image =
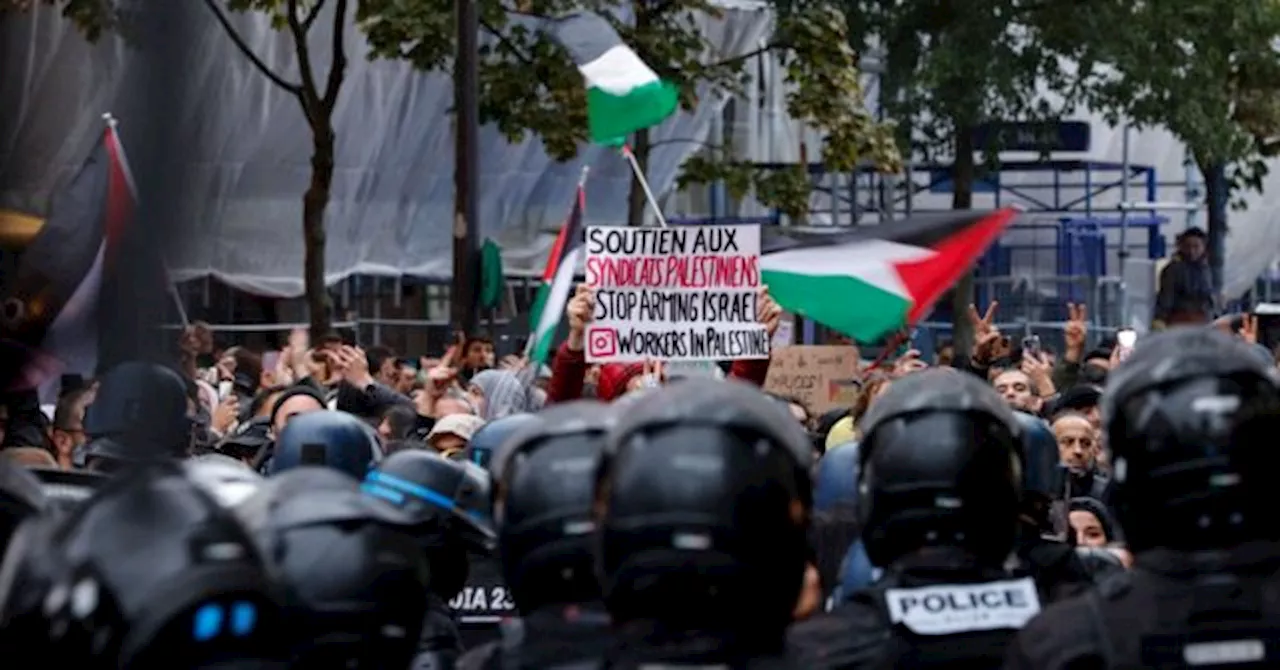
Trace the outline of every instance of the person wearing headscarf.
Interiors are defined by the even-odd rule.
[[[528,411],[529,403],[529,395],[528,388],[515,373],[503,370],[485,370],[475,375],[472,379],[469,391],[473,398],[481,408],[481,415],[484,420],[489,421]]]

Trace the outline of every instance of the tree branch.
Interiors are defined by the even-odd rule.
[[[349,0],[337,0],[333,30],[333,41],[332,45],[333,59],[328,75],[322,106],[326,113],[331,113],[335,107],[337,99],[345,74],[347,59],[345,48],[345,22]]]
[[[313,126],[318,119],[314,118],[315,108],[319,100],[319,93],[312,68],[308,39],[308,34],[303,27],[298,16],[298,0],[287,0],[286,7],[286,20],[294,42],[296,56],[302,82],[302,95],[304,112]]]
[[[206,6],[212,11],[219,23],[238,49],[254,66],[258,70],[274,84],[283,90],[296,96],[302,97],[302,85],[289,82],[272,70],[253,50],[246,42],[231,23],[226,15],[217,5],[217,0],[205,0]]]
[[[763,46],[740,55],[736,56],[705,66],[711,68],[723,67],[729,65],[733,65],[750,59],[773,50],[786,47],[780,43],[771,42]]]
[[[304,19],[302,20],[302,24],[305,30],[309,31],[314,23],[324,5],[325,5],[326,0],[316,0]]]
[[[480,26],[496,38],[502,46],[506,47],[511,54],[526,65],[532,67],[534,66],[533,60],[513,44],[503,33],[484,18],[480,18],[479,21]]]

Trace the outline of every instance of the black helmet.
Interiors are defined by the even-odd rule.
[[[264,485],[266,479],[243,462],[224,455],[215,453],[198,456],[187,461],[182,465],[188,477],[225,507],[234,508],[256,493]]]
[[[272,441],[270,435],[271,423],[269,417],[256,417],[239,425],[234,432],[226,437],[214,447],[217,452],[248,463],[263,461],[265,453]]]
[[[6,547],[10,537],[22,521],[43,511],[49,503],[39,480],[28,469],[6,459],[0,459],[0,553]]]
[[[360,480],[378,458],[379,450],[377,438],[371,427],[345,411],[319,410],[298,415],[288,422],[276,441],[270,471],[274,475],[304,465],[326,466],[340,471]]]
[[[251,538],[233,516],[185,478],[177,464],[159,462],[141,466],[103,485],[96,495],[67,515],[41,518],[23,525],[12,541],[0,570],[0,648],[39,658],[42,666],[139,668],[204,667],[245,659],[285,661],[284,626],[275,592]]]
[[[605,403],[583,400],[547,408],[506,442],[493,462],[494,508],[505,580],[523,613],[550,603],[575,603],[599,600],[599,585],[594,572],[593,542],[595,526],[592,516],[593,489],[595,472],[613,416]]]
[[[1066,481],[1065,467],[1061,466],[1057,443],[1051,427],[1046,421],[1036,416],[1025,412],[1015,411],[1014,416],[1022,428],[1023,494],[1035,495],[1048,500],[1058,500],[1064,496]]]
[[[538,424],[538,420],[533,414],[521,413],[510,415],[487,422],[473,434],[463,451],[463,460],[488,468],[494,455],[507,439],[521,430]]]
[[[411,663],[426,612],[430,575],[426,560],[411,534],[411,520],[396,510],[360,493],[358,482],[331,468],[302,466],[270,479],[259,491],[235,508],[237,514],[254,534],[275,575],[287,592],[286,611],[291,624],[294,667],[357,667],[406,668]]]
[[[114,469],[121,464],[160,457],[179,458],[186,456],[192,445],[194,424],[190,417],[186,384],[176,372],[159,364],[137,361],[126,361],[112,368],[102,377],[93,403],[86,408],[83,425],[88,439],[84,452],[86,463],[96,469]]]
[[[366,493],[390,502],[421,522],[440,517],[446,519],[450,535],[458,539],[471,550],[486,554],[494,549],[495,537],[491,522],[490,475],[481,467],[470,462],[450,460],[431,449],[399,451],[384,460],[366,476],[363,489]]]
[[[609,438],[596,479],[595,495],[599,535],[598,568],[607,609],[620,621],[654,619],[700,625],[725,617],[769,632],[786,626],[799,593],[807,559],[807,521],[813,503],[809,475],[813,454],[807,436],[787,410],[754,387],[735,381],[691,379],[650,392],[630,403]]]
[[[1259,358],[1251,346],[1225,333],[1203,328],[1176,328],[1149,337],[1111,374],[1103,397],[1102,412],[1108,447],[1113,454],[1114,506],[1130,546],[1137,550],[1160,546],[1189,549],[1217,548],[1248,540],[1280,538],[1280,527],[1272,511],[1274,497],[1270,489],[1277,462],[1272,441],[1280,428],[1280,398],[1271,367]]]
[[[106,475],[86,470],[64,470],[48,468],[35,468],[30,471],[37,478],[52,511],[69,511],[91,497],[109,479]]]
[[[873,564],[886,567],[905,554],[927,545],[964,547],[979,559],[1000,565],[1012,549],[1016,534],[1022,478],[1020,458],[1022,427],[1007,404],[992,387],[971,374],[948,369],[931,369],[905,376],[891,385],[885,395],[877,399],[862,420],[860,500],[859,510],[867,553]]]

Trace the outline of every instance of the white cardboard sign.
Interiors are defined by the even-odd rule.
[[[588,362],[689,361],[769,358],[770,340],[764,326],[756,321],[758,292],[761,285],[759,267],[760,241],[759,226],[611,227],[587,227],[586,283],[596,289],[596,309],[585,333]]]

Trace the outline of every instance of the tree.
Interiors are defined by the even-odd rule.
[[[0,13],[28,11],[38,4],[59,6],[64,17],[74,23],[89,41],[95,41],[106,31],[116,26],[117,22],[116,9],[112,0],[0,0]]]
[[[350,12],[350,0],[225,0],[226,8],[238,12],[257,12],[267,15],[275,29],[285,32],[292,42],[299,72],[297,82],[275,72],[255,53],[231,23],[219,0],[204,0],[206,4],[237,48],[265,78],[296,99],[312,134],[311,178],[303,197],[304,283],[312,339],[317,341],[330,330],[330,305],[325,280],[325,256],[326,238],[324,218],[330,195],[335,163],[335,133],[332,116],[344,83],[347,58],[343,39]],[[317,77],[315,60],[308,41],[312,29],[327,6],[331,7],[331,62],[323,78]]]
[[[1280,33],[1280,4],[1273,0],[1239,3],[1228,0],[1173,0],[1156,3],[1106,2],[1079,17],[1083,19],[1051,38],[1066,45],[1085,30],[1096,38],[1081,42],[1076,56],[1084,63],[1090,103],[1116,125],[1126,118],[1136,127],[1163,127],[1187,145],[1206,180],[1210,259],[1216,288],[1221,291],[1227,202],[1244,205],[1237,197],[1246,189],[1258,190],[1268,171],[1264,159],[1280,152],[1280,55],[1273,46]]]
[[[755,55],[768,52],[782,58],[792,90],[786,98],[789,113],[827,134],[821,158],[830,170],[850,171],[863,160],[895,172],[902,165],[890,129],[876,122],[865,106],[854,52],[848,45],[844,16],[824,3],[779,7],[776,31],[766,46],[746,54],[725,55],[698,30],[694,16],[699,13],[717,17],[722,13],[711,0],[666,0],[629,3],[604,0],[533,0],[520,5],[520,15],[538,17],[562,15],[571,11],[594,11],[609,21],[628,45],[663,78],[679,85],[685,110],[697,106],[700,86],[726,92],[741,90],[745,67]],[[511,141],[521,141],[529,132],[538,136],[553,160],[571,160],[587,140],[583,81],[564,49],[528,21],[513,20],[514,12],[497,0],[479,0],[483,40],[479,70],[482,123],[493,123]],[[363,0],[358,17],[377,57],[404,59],[425,71],[451,72],[454,53],[453,0]],[[811,187],[804,167],[771,172],[732,158],[732,148],[714,140],[707,148],[715,155],[699,154],[685,164],[680,184],[724,181],[732,197],[741,197],[753,189],[761,202],[799,218],[808,212]],[[632,182],[627,218],[633,226],[641,222],[646,203],[638,183]],[[639,131],[629,143],[643,171],[653,144],[647,131]]]
[[[974,128],[987,121],[1054,121],[1069,111],[1082,94],[1055,50],[1039,36],[1081,10],[1070,3],[1029,3],[1024,0],[993,0],[977,3],[938,3],[932,0],[847,0],[846,14],[857,19],[850,28],[854,49],[875,45],[884,51],[880,96],[888,116],[899,123],[898,141],[902,149],[927,158],[940,154],[952,156],[953,209],[971,209],[974,180],[983,166],[974,157],[978,151],[985,153],[987,165],[995,166],[999,146],[973,146]],[[973,295],[971,274],[954,287],[952,302],[955,344],[959,351],[969,351],[974,333],[965,317]],[[1043,98],[1042,86],[1063,96],[1061,104],[1051,105]]]

